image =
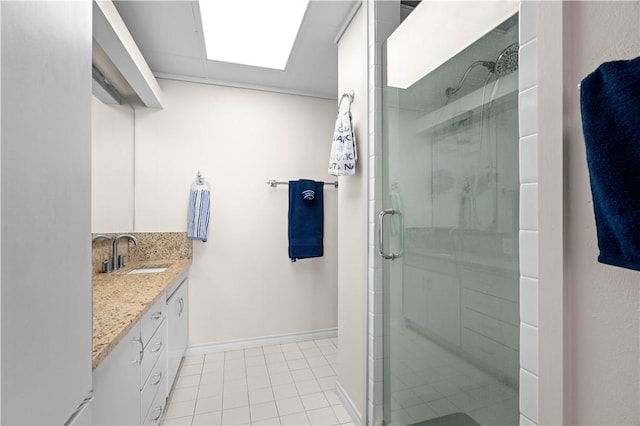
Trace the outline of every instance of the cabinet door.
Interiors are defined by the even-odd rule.
[[[456,277],[430,272],[427,276],[426,289],[427,287],[427,310],[427,329],[442,338],[456,345],[460,345],[460,280]]]
[[[422,327],[426,327],[427,323],[427,297],[425,279],[427,272],[417,268],[405,265],[403,273],[403,314],[406,320],[410,321]]]
[[[179,366],[188,344],[188,282],[186,279],[174,293],[169,300],[168,312],[168,350],[168,367],[167,396],[168,396],[176,376]]]
[[[97,367],[93,374],[94,395],[93,412],[93,425],[132,425],[141,423],[140,408],[140,354],[142,347],[140,339],[140,325],[138,322],[129,333],[118,344],[102,363]]]

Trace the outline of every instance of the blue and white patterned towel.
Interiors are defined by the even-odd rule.
[[[335,127],[330,156],[328,173],[335,176],[352,175],[356,174],[357,149],[356,147],[355,132],[352,125],[352,119],[349,111],[341,116],[338,116]]]
[[[188,216],[188,238],[194,240],[207,241],[207,237],[210,212],[210,191],[207,189],[192,189],[190,193]]]

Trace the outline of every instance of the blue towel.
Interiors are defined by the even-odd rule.
[[[600,251],[598,262],[640,271],[640,68],[640,57],[636,59],[604,63],[582,81],[580,88],[582,120],[595,216],[598,244]]]
[[[207,241],[208,228],[210,211],[210,191],[207,189],[192,189],[190,193],[188,216],[188,227],[187,238],[194,240]]]
[[[298,259],[310,258],[323,256],[323,194],[324,182],[318,182],[311,180],[299,180],[297,181],[289,181],[289,203],[288,220],[289,254],[291,261]]]

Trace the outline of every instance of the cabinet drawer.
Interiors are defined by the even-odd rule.
[[[461,276],[463,287],[480,292],[512,301],[517,303],[519,299],[519,276],[512,272],[489,272],[478,270],[465,269],[462,270]]]
[[[515,325],[507,323],[466,308],[463,311],[462,323],[464,327],[480,335],[493,340],[514,350],[518,350],[519,344],[519,327]]]
[[[157,392],[155,397],[147,414],[142,424],[146,426],[149,425],[159,425],[163,413],[166,407],[166,397],[164,392]]]
[[[159,389],[164,390],[160,393],[164,393],[166,377],[167,353],[167,349],[163,348],[157,361],[141,391],[141,418],[144,419],[151,409],[151,405]]]
[[[519,352],[511,349],[492,340],[480,335],[475,332],[465,328],[462,332],[462,348],[471,355],[472,359],[479,361],[495,371],[500,373],[500,376],[505,376],[517,381],[519,372]]]
[[[141,325],[141,339],[145,347],[147,346],[149,341],[154,334],[158,327],[166,317],[166,306],[164,298],[162,296],[143,316],[140,321]]]
[[[429,256],[408,252],[404,256],[404,264],[433,272],[449,275],[457,275],[457,269],[455,261],[455,257],[452,256],[446,259],[438,258],[437,255],[433,256]]]
[[[519,326],[519,307],[518,303],[502,299],[469,289],[463,289],[463,303],[464,307],[482,314],[486,315],[515,326]]]
[[[163,321],[145,347],[141,364],[140,385],[140,389],[142,389],[150,374],[152,369],[156,364],[166,345],[167,330],[166,325],[166,321]]]

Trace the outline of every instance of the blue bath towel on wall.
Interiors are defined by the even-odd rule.
[[[640,57],[632,60],[617,61],[604,63],[582,81],[580,89],[582,120],[597,232],[598,245],[600,250],[598,262],[640,271]]]
[[[302,180],[289,181],[289,202],[288,221],[289,255],[291,260],[319,257],[323,256],[323,197],[324,181]]]

